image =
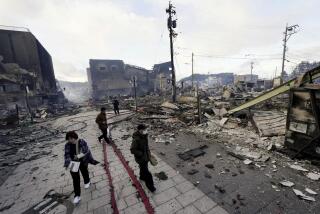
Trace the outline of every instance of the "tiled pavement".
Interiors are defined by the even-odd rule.
[[[187,213],[202,213],[223,214],[227,213],[224,209],[219,206],[196,187],[171,167],[158,157],[157,156],[158,165],[154,167],[149,164],[149,169],[153,175],[162,171],[166,173],[169,179],[162,181],[154,176],[155,186],[157,190],[154,194],[148,191],[143,182],[142,183],[145,191],[149,197],[151,203],[155,209],[155,212],[161,214],[167,214],[176,213],[180,214]],[[145,208],[141,201],[137,196],[137,190],[133,187],[129,177],[124,168],[112,149],[108,144],[107,149],[107,154],[112,161],[110,164],[111,172],[114,182],[115,189],[120,210],[124,213],[145,213]],[[116,128],[112,131],[115,144],[120,150],[130,166],[138,177],[139,173],[138,165],[135,163],[134,158],[130,152],[131,138],[123,139],[123,133],[132,133],[132,130],[123,130],[121,126]]]
[[[72,190],[73,192],[72,180],[69,172],[64,170],[63,165],[63,157],[64,139],[59,138],[52,141],[58,144],[53,147],[52,152],[49,156],[21,164],[5,182],[0,188],[0,210],[3,209],[1,213],[6,214],[13,214],[22,213],[27,210],[31,210],[36,205],[45,200],[42,198],[51,190],[64,195],[70,195],[66,201],[55,204],[54,200],[49,201],[47,204],[36,212],[28,212],[31,213],[41,213],[41,210],[45,212],[45,207],[55,206],[55,208],[43,213],[58,214],[67,213],[67,207],[69,207],[73,197]],[[184,178],[162,160],[158,158],[159,164],[155,167],[150,166],[150,170],[153,174],[157,172],[163,171],[168,175],[168,180],[162,181],[155,178],[156,193],[152,194],[143,186],[156,212],[161,214],[170,213],[203,213],[222,214],[227,212],[220,207],[191,183]],[[89,170],[92,183],[91,187],[87,190],[82,188],[81,203],[75,207],[71,206],[71,213],[80,214],[92,214],[113,213],[110,203],[110,190],[106,174],[103,165],[91,166],[90,164]],[[108,158],[110,165],[110,169],[115,189],[117,204],[120,213],[146,213],[145,208],[139,197],[137,197],[137,192],[124,168],[112,149],[108,144],[107,149]],[[79,121],[86,123],[87,127],[79,131],[80,137],[85,139],[88,143],[95,158],[102,163],[104,159],[102,147],[96,140],[99,133],[98,129],[94,123],[94,119],[97,112],[87,112],[73,116],[61,118],[57,120],[55,126],[66,126]],[[113,130],[113,138],[129,164],[138,175],[138,168],[129,150],[131,138],[124,140],[120,138],[125,134],[128,134],[128,131],[121,130],[121,125]],[[122,119],[127,116],[120,116],[115,119]],[[3,208],[10,207],[8,210]]]

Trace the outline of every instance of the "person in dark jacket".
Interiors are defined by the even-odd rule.
[[[121,114],[119,112],[119,101],[116,99],[114,99],[113,104],[115,114],[117,115]]]
[[[82,176],[84,180],[84,185],[85,189],[89,188],[91,183],[90,180],[88,169],[88,165],[89,163],[95,165],[99,163],[99,162],[95,160],[92,156],[92,154],[85,140],[81,139],[79,139],[77,133],[73,131],[67,132],[66,139],[68,141],[65,145],[64,163],[64,167],[67,169],[70,168],[71,162],[71,161],[75,161],[80,162],[79,170],[76,172],[70,171],[73,181],[74,192],[75,194],[73,203],[77,204],[79,203],[81,199],[80,195],[81,193],[80,180],[80,175],[79,171],[82,171],[81,172]]]
[[[98,124],[100,131],[101,129],[102,135],[98,137],[98,141],[101,142],[102,138],[104,139],[106,143],[110,143],[110,139],[108,137],[108,127],[106,113],[106,108],[102,107],[101,110],[101,111],[97,116],[95,122]]]
[[[147,128],[145,125],[141,124],[142,125],[138,125],[137,130],[133,135],[132,140],[133,138],[130,150],[132,154],[134,154],[135,161],[139,164],[140,172],[140,179],[144,181],[145,181],[147,188],[152,192],[153,192],[157,189],[154,187],[153,177],[148,168],[148,163],[150,159],[150,152],[148,144],[148,137]]]

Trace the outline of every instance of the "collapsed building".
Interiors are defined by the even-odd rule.
[[[16,28],[14,29],[0,29],[0,97],[1,95],[0,104],[4,105],[17,104],[25,106],[25,94],[28,93],[30,106],[35,106],[50,102],[57,102],[59,96],[55,78],[51,56],[34,35],[29,31],[24,29]]]
[[[57,85],[54,72],[52,60],[51,56],[39,41],[28,29],[12,27],[2,27],[0,30],[0,121],[1,125],[15,124],[16,123],[27,115],[29,115],[32,121],[34,116],[36,116],[40,113],[34,113],[41,108],[48,107],[52,109],[56,107],[56,105],[62,104],[66,101],[62,91]],[[43,116],[47,115],[42,108]]]
[[[244,75],[235,75],[234,80],[234,84],[244,90],[251,90],[253,89],[257,91],[261,91],[271,89],[273,86],[273,80],[259,79],[259,76],[254,74],[246,74]]]
[[[154,92],[158,93],[162,93],[173,90],[172,89],[171,79],[172,77],[171,62],[164,62],[166,63],[155,64],[153,67],[153,71],[152,76],[153,78]]]
[[[154,65],[153,69],[149,70],[135,65],[126,64],[121,60],[90,59],[89,64],[90,66],[87,71],[90,93],[93,100],[101,100],[115,96],[134,96],[134,84],[136,87],[136,91],[137,95],[143,95],[154,92],[160,92],[170,90],[171,72],[171,67],[168,62]]]

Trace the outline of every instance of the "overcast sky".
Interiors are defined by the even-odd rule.
[[[175,40],[175,54],[177,74],[178,79],[191,75],[191,53],[194,51],[195,73],[209,73],[232,72],[238,74],[250,73],[250,62],[254,61],[254,74],[269,78],[274,76],[276,69],[279,75],[281,68],[282,44],[285,25],[299,24],[300,30],[297,34],[293,35],[288,42],[288,61],[285,69],[290,72],[295,64],[303,60],[320,60],[320,19],[319,15],[320,1],[315,0],[175,0],[172,2],[176,7],[178,22],[178,36]],[[76,81],[87,81],[86,70],[90,59],[122,59],[126,63],[132,64],[151,69],[153,64],[170,60],[168,31],[166,25],[166,16],[165,9],[169,2],[165,0],[0,0],[0,24],[27,27],[39,40],[53,57],[56,78],[61,80]]]

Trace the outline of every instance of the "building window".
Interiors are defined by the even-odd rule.
[[[5,86],[4,85],[0,85],[0,92],[5,92],[6,90],[5,91]]]
[[[102,71],[106,70],[106,67],[102,66],[101,67],[100,65],[99,70]]]
[[[111,65],[111,71],[113,72],[117,72],[118,70],[118,66],[116,65]]]

